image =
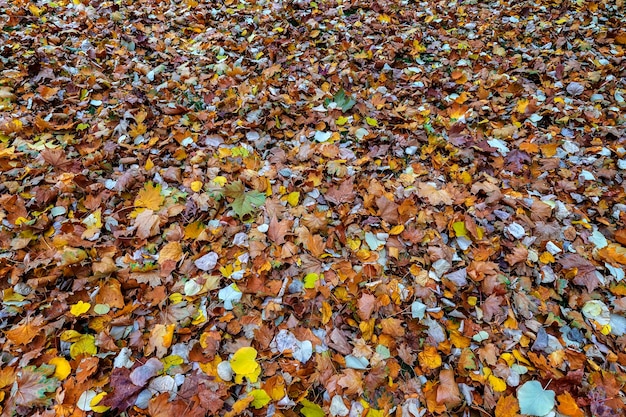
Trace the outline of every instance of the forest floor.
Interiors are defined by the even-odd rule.
[[[611,417],[624,414],[626,374],[626,21],[624,0],[608,1],[310,1],[0,0],[0,377],[1,416],[183,416],[519,416]]]

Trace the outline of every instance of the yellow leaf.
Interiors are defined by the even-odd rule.
[[[361,321],[359,324],[359,329],[361,330],[362,336],[361,336],[365,341],[369,341],[373,336],[375,328],[375,318],[370,318],[372,319]]]
[[[260,365],[256,362],[257,352],[253,347],[243,347],[236,352],[230,360],[231,368],[237,374],[236,383],[242,381],[243,377],[247,377],[252,383],[256,382],[260,373]]]
[[[147,171],[151,170],[154,166],[154,165],[153,161],[149,158],[148,158],[144,166],[144,169]]]
[[[82,334],[74,330],[66,330],[61,334],[60,339],[61,341],[65,342],[74,343],[78,341],[82,335]]]
[[[348,118],[344,116],[341,116],[337,118],[336,123],[338,126],[342,126],[346,124],[347,123],[349,119]]]
[[[211,181],[216,184],[222,187],[226,184],[227,180],[227,178],[223,176],[217,176]]]
[[[187,239],[197,239],[204,230],[205,229],[204,224],[200,221],[196,221],[185,226],[184,238]]]
[[[441,357],[434,346],[429,345],[425,346],[423,351],[418,354],[418,359],[420,364],[423,368],[434,369],[438,368],[442,365],[442,361]]]
[[[250,403],[254,408],[258,409],[262,408],[269,403],[271,399],[265,390],[261,389],[255,389],[247,394],[251,396],[255,399]]]
[[[287,197],[287,202],[293,207],[294,207],[298,204],[300,196],[300,193],[298,192],[291,192]]]
[[[555,262],[555,259],[553,255],[549,252],[545,251],[540,255],[539,259],[541,263],[546,264]]]
[[[79,316],[87,312],[91,308],[91,304],[90,303],[86,303],[81,300],[77,303],[71,306],[70,311],[71,314],[75,316]]]
[[[69,362],[65,358],[61,357],[56,357],[49,360],[48,364],[55,366],[55,371],[53,375],[56,379],[62,380],[66,379],[71,373],[71,367]]]
[[[365,118],[367,124],[370,126],[374,127],[378,126],[378,121],[375,119],[368,117]]]
[[[521,114],[525,113],[526,109],[527,108],[529,103],[528,99],[523,98],[523,99],[518,100],[516,107],[516,111]]]
[[[140,189],[134,202],[134,207],[140,207],[156,211],[160,208],[163,203],[165,198],[161,194],[161,188],[162,188],[160,184],[155,185],[151,182],[148,182],[141,191]]]
[[[203,185],[204,184],[200,181],[193,181],[190,186],[190,187],[194,192],[198,192],[202,189]]]
[[[390,235],[398,235],[403,232],[405,228],[404,225],[397,225],[393,227],[392,227],[389,232]]]
[[[97,348],[95,344],[95,337],[92,335],[81,335],[79,339],[74,343],[70,347],[70,356],[74,359],[82,355],[87,355],[92,356],[97,354]]]
[[[325,301],[322,304],[321,310],[322,314],[322,324],[325,324],[329,322],[329,321],[332,316],[332,309],[329,303]]]
[[[222,361],[221,359],[217,354],[214,359],[212,361],[206,362],[200,362],[199,365],[200,369],[206,374],[215,378],[219,381],[223,381],[219,377],[217,373],[217,367]]]
[[[31,3],[28,7],[29,11],[35,16],[39,18],[42,12],[42,9],[41,9],[36,6],[32,4]]]
[[[495,392],[502,392],[506,390],[507,386],[504,380],[493,375],[489,375],[488,379],[489,383],[492,387]]]
[[[454,222],[452,226],[456,236],[459,237],[463,237],[467,236],[468,232],[466,228],[465,223],[462,221],[456,221],[458,222]]]
[[[90,406],[93,411],[97,413],[103,413],[109,410],[112,407],[106,406],[97,406],[106,395],[106,392],[102,392],[94,396],[90,402]]]

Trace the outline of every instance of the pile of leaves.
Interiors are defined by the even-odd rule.
[[[270,0],[180,1],[0,0],[0,345],[0,404],[3,416],[151,415],[402,416],[460,415],[606,417],[624,414],[626,373],[626,191],[626,33],[623,1],[547,0],[531,1]]]

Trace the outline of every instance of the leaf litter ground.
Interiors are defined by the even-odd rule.
[[[382,416],[489,415],[615,416],[623,414],[626,355],[626,246],[625,19],[623,1],[450,1],[209,1],[0,1],[0,212],[1,330],[0,404],[3,416],[170,415]]]

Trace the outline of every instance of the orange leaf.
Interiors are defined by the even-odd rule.
[[[614,263],[618,263],[622,265],[626,265],[626,248],[620,245],[611,243],[607,246],[603,248],[598,250],[598,254],[603,260],[608,261]]]
[[[496,405],[495,412],[495,417],[516,417],[520,415],[518,413],[519,409],[519,405],[517,400],[512,394],[507,396],[501,396]]]
[[[419,364],[424,368],[431,369],[435,369],[441,366],[442,362],[441,356],[438,353],[436,348],[430,345],[425,346],[423,351],[418,354]]]
[[[574,399],[569,392],[565,392],[557,397],[559,404],[557,410],[561,413],[569,417],[585,417],[583,412],[576,403],[575,399]]]
[[[6,336],[12,342],[17,345],[24,345],[30,343],[33,339],[39,332],[42,326],[43,318],[39,316],[34,319],[30,320],[25,324],[21,325],[6,332]]]

